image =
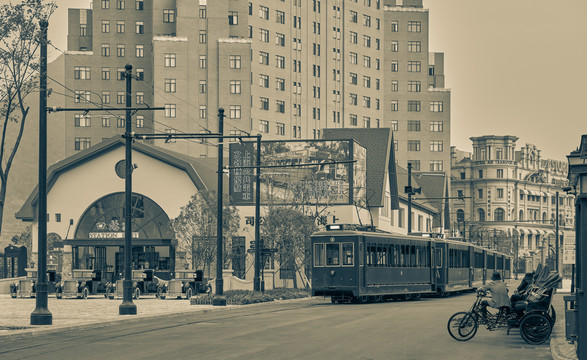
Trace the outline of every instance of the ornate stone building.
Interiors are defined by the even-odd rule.
[[[519,272],[531,271],[541,263],[553,266],[556,258],[556,237],[558,217],[559,249],[562,254],[562,244],[565,237],[574,238],[574,196],[566,193],[561,189],[567,185],[567,177],[568,167],[566,161],[547,159],[543,158],[539,149],[535,145],[527,144],[516,151],[517,136],[507,136],[486,135],[472,138],[473,154],[451,148],[451,196],[458,199],[453,200],[451,218],[454,232],[469,241],[496,248],[507,253],[512,253]],[[557,212],[557,193],[558,195],[558,215]]]

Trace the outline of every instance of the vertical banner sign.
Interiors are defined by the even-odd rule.
[[[253,191],[254,185],[254,168],[250,167],[255,165],[255,142],[245,142],[243,143],[231,143],[229,149],[229,168],[230,166],[229,177],[230,193],[233,205],[253,205],[254,201]]]

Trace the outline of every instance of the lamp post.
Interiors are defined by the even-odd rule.
[[[577,354],[578,358],[583,358],[587,357],[587,299],[585,296],[585,291],[587,287],[587,266],[587,247],[583,243],[583,239],[587,240],[587,135],[582,135],[580,147],[567,156],[569,167],[568,177],[571,186],[575,188],[577,195],[575,205],[576,216],[575,249],[575,269],[576,289],[575,296],[577,317],[575,322],[576,326],[577,342]]]

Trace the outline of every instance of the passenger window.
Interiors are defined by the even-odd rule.
[[[438,267],[442,267],[442,249],[436,249],[436,257],[435,266]]]
[[[314,266],[324,266],[324,244],[318,243],[320,244],[314,244]]]
[[[326,244],[326,265],[329,266],[338,266],[340,263],[340,244]]]
[[[354,250],[353,243],[343,243],[342,246],[343,261],[343,265],[351,266],[354,265]]]

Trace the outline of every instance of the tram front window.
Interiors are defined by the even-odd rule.
[[[329,266],[338,266],[340,263],[340,244],[326,244],[326,265]]]
[[[324,244],[318,243],[319,244],[314,244],[314,266],[324,266]]]

